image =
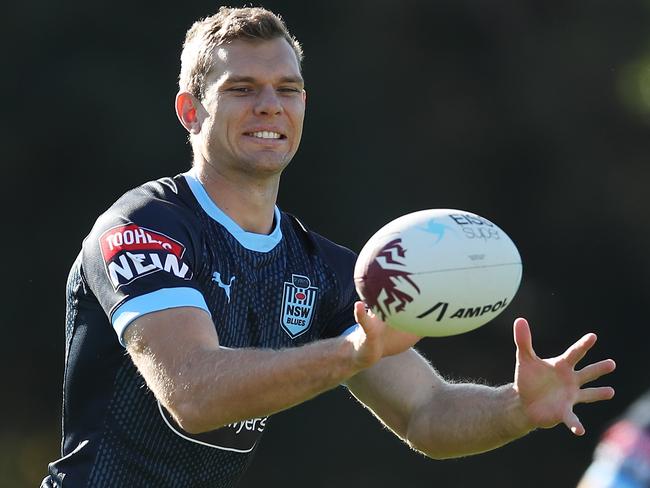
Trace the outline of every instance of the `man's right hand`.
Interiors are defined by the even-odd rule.
[[[391,327],[366,307],[365,302],[357,301],[355,305],[354,313],[356,321],[361,325],[348,336],[353,343],[357,355],[356,359],[359,369],[365,369],[373,365],[383,357],[394,355],[405,351],[417,343],[422,338],[416,335],[400,331]]]

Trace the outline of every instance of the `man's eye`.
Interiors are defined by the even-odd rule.
[[[286,93],[300,93],[301,91],[301,89],[294,87],[282,87],[278,89],[279,92]]]
[[[239,93],[250,93],[252,90],[248,87],[232,87],[227,90],[229,91]]]

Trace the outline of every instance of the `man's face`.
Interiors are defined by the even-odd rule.
[[[270,41],[251,41],[237,40],[215,48],[213,67],[206,80],[206,90],[202,104],[205,111],[198,138],[200,151],[207,162],[220,172],[241,171],[259,176],[278,174],[286,167],[298,149],[301,137],[305,107],[304,85],[295,53],[286,40],[278,38]]]

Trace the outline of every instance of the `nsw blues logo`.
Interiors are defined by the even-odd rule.
[[[282,327],[292,339],[297,337],[306,332],[310,327],[317,298],[318,288],[311,286],[311,280],[305,276],[293,274],[291,282],[284,282],[281,315],[280,319]]]

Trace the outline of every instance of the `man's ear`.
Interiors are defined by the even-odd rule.
[[[190,134],[198,134],[201,129],[201,121],[199,118],[199,112],[202,107],[199,101],[191,94],[187,92],[179,92],[176,97],[175,106],[176,114],[180,122]]]

